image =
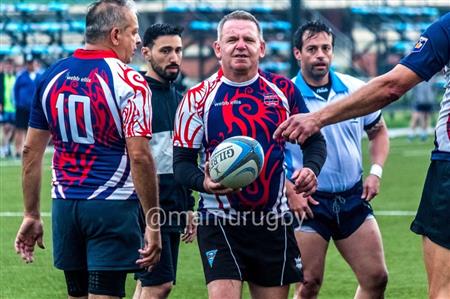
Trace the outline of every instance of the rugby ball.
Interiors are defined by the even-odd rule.
[[[244,187],[250,184],[257,178],[263,167],[264,161],[264,155],[262,147],[257,140],[246,136],[236,136],[225,139],[217,146],[212,153],[209,160],[209,172],[212,180],[221,184],[227,187],[235,189]]]

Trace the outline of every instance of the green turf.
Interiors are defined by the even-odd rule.
[[[63,274],[52,267],[50,218],[45,216],[45,250],[37,250],[35,263],[25,265],[14,252],[13,243],[17,229],[21,221],[20,217],[0,217],[0,298],[10,299],[15,298],[65,298],[65,287]],[[390,276],[386,297],[396,299],[426,298],[426,278],[422,259],[420,237],[408,231],[412,216],[378,216],[384,242],[386,258]],[[391,153],[385,167],[380,195],[372,202],[376,211],[416,211],[432,145],[431,141],[426,143],[416,142],[410,143],[405,139],[393,139],[391,143]],[[184,245],[180,249],[179,269],[176,286],[173,291],[170,298],[207,298],[198,250],[196,244]],[[356,282],[350,269],[337,252],[334,246],[330,246],[326,264],[326,273],[320,298],[352,298],[356,287]],[[2,160],[0,168],[0,212],[18,212],[22,210],[19,164],[10,166],[11,162]],[[50,212],[50,168],[48,158],[45,165],[46,170],[42,185],[42,211]],[[131,298],[134,283],[130,276],[127,282],[127,298]],[[244,288],[244,298],[249,298],[248,289]]]

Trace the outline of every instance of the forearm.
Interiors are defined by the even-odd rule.
[[[42,162],[45,151],[45,148],[49,139],[49,132],[32,128],[30,128],[27,135],[23,150],[22,165],[22,185],[24,204],[24,212],[25,216],[29,216],[35,218],[40,218],[40,195],[42,171]]]
[[[126,139],[128,153],[130,158],[132,178],[134,186],[142,207],[147,219],[153,219],[154,215],[159,214],[159,209],[154,209],[159,207],[159,194],[155,163],[151,153],[147,138],[143,137],[131,137]],[[159,221],[150,221],[147,223],[152,225],[151,229],[159,229]]]
[[[319,121],[321,127],[342,121],[348,119],[360,116],[366,115],[379,109],[398,99],[411,88],[422,80],[421,78],[412,71],[402,65],[397,65],[393,70],[381,76],[374,78],[361,88],[351,94],[345,99],[334,103],[314,113],[314,115]]]
[[[369,136],[370,143],[369,144],[369,150],[372,164],[377,164],[383,166],[387,158],[389,151],[389,143],[390,145],[387,127],[384,124],[383,118],[380,120],[382,124],[378,130],[373,136]]]
[[[173,160],[173,167],[175,180],[179,183],[192,190],[202,192],[206,192],[203,185],[203,182],[205,178],[205,174],[198,168],[197,161],[198,149],[191,149],[174,146],[173,153],[174,153]]]
[[[22,184],[24,203],[24,212],[25,216],[30,216],[34,218],[40,218],[40,192],[41,186],[42,164],[42,158],[37,157],[36,153],[33,153],[25,144],[23,154]]]
[[[145,214],[151,209],[159,206],[158,193],[158,185],[157,180],[155,163],[152,156],[149,152],[147,155],[143,155],[139,158],[131,159],[131,170],[135,189],[140,201],[142,207]]]
[[[322,167],[325,162],[327,154],[326,145],[325,139],[319,131],[318,133],[314,134],[307,139],[301,147],[303,154],[303,166],[312,170],[316,176],[318,176]]]

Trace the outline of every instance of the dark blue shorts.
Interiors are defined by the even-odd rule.
[[[450,165],[450,161],[433,160],[430,164],[417,214],[411,226],[411,230],[418,234],[426,236],[435,243],[450,250]]]
[[[12,124],[15,125],[15,112],[3,112],[0,123],[8,124]]]
[[[30,111],[28,108],[18,107],[16,108],[15,121],[15,125],[17,129],[28,129],[28,124],[30,117]]]
[[[152,269],[153,270],[149,272],[145,270],[135,273],[135,279],[139,279],[143,287],[155,286],[170,282],[176,283],[177,264],[180,240],[180,233],[176,232],[164,232],[164,230],[161,234],[162,242],[162,250],[160,260]]]
[[[313,194],[313,198],[321,204],[317,205],[309,205],[314,214],[314,218],[304,220],[301,228],[295,229],[306,232],[318,232],[324,239],[328,241],[332,238],[336,240],[344,239],[348,237],[360,227],[367,217],[373,217],[373,211],[371,205],[361,197],[363,189],[361,181],[352,188],[343,192],[334,193],[322,192],[318,191]]]
[[[126,271],[133,272],[140,269],[135,263],[139,256],[138,249],[143,247],[143,238],[140,226],[140,206],[138,201],[108,200],[53,200],[52,209],[53,247],[54,264],[56,268],[68,271],[72,270],[105,271]]]

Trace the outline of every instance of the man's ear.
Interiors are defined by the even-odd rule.
[[[300,61],[301,59],[301,51],[296,47],[294,47],[293,50],[293,54],[297,61]]]
[[[117,27],[113,27],[111,31],[110,32],[110,38],[111,42],[114,46],[118,46],[120,42],[120,29]]]
[[[149,55],[150,55],[151,50],[150,49],[149,47],[143,46],[141,49],[141,53],[145,60],[147,60]]]
[[[266,50],[266,46],[265,41],[261,40],[260,45],[260,58],[263,58],[265,56]]]
[[[213,47],[216,57],[220,60],[222,55],[221,54],[221,50],[220,45],[218,41],[216,41],[213,43]]]

